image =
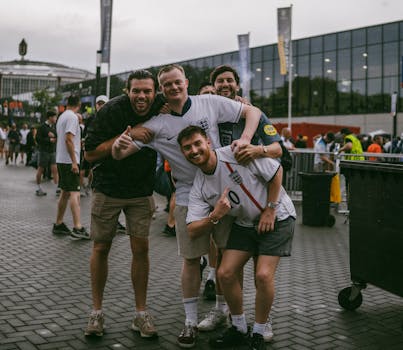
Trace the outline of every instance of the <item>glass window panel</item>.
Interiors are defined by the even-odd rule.
[[[371,27],[367,28],[367,42],[368,44],[372,44],[381,43],[382,41],[382,26],[374,26],[376,27]]]
[[[351,79],[351,52],[348,48],[347,50],[339,50],[337,53],[337,65],[338,69],[337,72],[337,76],[339,81],[345,80],[350,81]]]
[[[323,47],[322,45],[323,41],[323,37],[321,36],[319,37],[317,37],[311,38],[310,48],[310,52],[312,53],[316,53],[321,52],[323,51]]]
[[[268,89],[273,87],[273,65],[274,65],[273,61],[267,61],[263,63],[263,72],[262,76],[263,80],[263,87],[264,89]]]
[[[328,51],[330,52],[325,52],[323,60],[324,64],[324,77],[327,79],[336,80],[336,52],[334,51]]]
[[[213,67],[213,59],[210,55],[210,57],[205,57],[204,60],[204,66],[202,67]]]
[[[324,36],[324,49],[325,51],[336,50],[336,34],[330,34]]]
[[[310,74],[311,78],[318,77],[322,77],[323,75],[323,54],[321,53],[317,54],[313,54],[311,55],[310,70]]]
[[[272,60],[273,58],[274,52],[275,50],[275,54],[277,58],[278,56],[277,49],[277,45],[268,45],[263,48],[263,59],[264,61],[268,60]],[[275,48],[276,50],[273,49]]]
[[[299,56],[308,54],[309,52],[309,39],[300,39],[302,40],[298,40],[298,54]]]
[[[251,67],[252,67],[252,71],[251,87],[253,90],[259,90],[259,92],[262,88],[262,80],[263,70],[262,63],[260,62],[258,63],[253,63]]]
[[[338,40],[338,47],[339,49],[346,48],[350,48],[351,44],[351,32],[349,31],[345,32],[342,32],[337,34]]]
[[[328,115],[330,114],[334,114],[338,111],[336,111],[337,91],[337,85],[335,81],[324,80],[324,98],[323,113]]]
[[[319,115],[322,113],[323,97],[323,88],[322,79],[321,79],[316,78],[311,81],[311,115]]]
[[[273,105],[273,100],[274,98],[272,89],[265,89],[260,97],[260,102],[258,107],[267,115],[270,116],[271,113],[273,109],[272,107]]]
[[[351,81],[342,81],[338,83],[337,87],[338,91],[338,99],[339,103],[338,107],[338,111],[340,114],[351,113]]]
[[[354,80],[352,84],[352,92],[353,108],[353,112],[356,113],[362,113],[366,112],[366,87],[365,80]]]
[[[372,45],[367,48],[367,55],[368,77],[372,78],[373,77],[381,77],[382,73],[382,46],[380,45]]]
[[[295,82],[293,90],[297,87],[296,102],[297,106],[296,110],[299,116],[300,115],[309,115],[310,111],[309,112],[310,90],[310,79],[307,77],[301,77],[299,76],[294,80]]]
[[[305,76],[309,76],[309,56],[307,55],[303,56],[299,56],[298,59],[297,69],[296,73],[297,73],[299,77]]]
[[[251,61],[254,62],[261,62],[262,60],[262,51],[263,51],[262,47],[259,47],[251,49]]]
[[[401,22],[400,23],[400,39],[403,39],[403,21]]]
[[[383,55],[384,75],[388,76],[389,75],[397,75],[398,73],[398,67],[400,60],[398,56],[398,43],[396,42],[391,42],[393,43],[388,43],[384,44]]]
[[[358,29],[352,31],[352,46],[361,46],[366,44],[366,33],[365,29]]]
[[[213,67],[216,67],[222,64],[222,55],[217,55],[213,56]]]
[[[399,80],[398,76],[394,76],[392,77],[385,77],[383,80],[383,90],[384,94],[390,96],[396,91],[398,91],[399,87]],[[388,111],[390,111],[390,105],[389,103]]]
[[[284,75],[283,77],[280,73],[280,62],[279,60],[275,60],[274,63],[274,87],[282,87],[284,84]]]
[[[367,63],[367,53],[365,47],[356,47],[358,48],[353,48],[352,57],[353,79],[362,79],[366,77]]]
[[[384,42],[397,41],[398,39],[398,37],[399,23],[392,23],[390,24],[385,24],[383,27],[383,40]]]
[[[368,106],[368,112],[370,113],[383,112],[383,104],[382,83],[382,79],[380,78],[377,78],[373,79],[368,79],[367,83],[368,85],[368,96],[367,100]]]

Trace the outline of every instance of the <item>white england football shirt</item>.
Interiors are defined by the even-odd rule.
[[[267,204],[267,191],[268,183],[275,175],[281,165],[276,160],[269,158],[263,158],[257,159],[251,162],[246,166],[242,166],[237,163],[229,145],[215,150],[217,155],[217,166],[214,173],[210,175],[204,174],[199,168],[198,170],[189,197],[188,211],[186,221],[188,223],[202,219],[207,217],[226,187],[230,189],[228,194],[228,198],[231,204],[231,209],[227,215],[235,217],[235,221],[238,225],[246,227],[253,227],[258,223],[261,212],[258,208],[247,195],[241,187],[240,182],[247,189],[263,209]],[[276,216],[278,220],[284,220],[290,216],[296,217],[295,209],[292,202],[283,187],[281,187],[279,199],[279,205],[276,211]],[[228,162],[234,172],[232,174],[225,163]]]
[[[202,95],[198,96],[189,96],[191,103],[190,108],[181,116],[176,116],[168,114],[161,114],[144,123],[143,126],[150,129],[154,132],[153,140],[148,144],[135,143],[139,146],[146,146],[152,148],[160,153],[169,163],[172,170],[172,175],[176,180],[176,204],[183,206],[187,206],[189,193],[193,183],[197,168],[187,161],[184,157],[177,141],[177,137],[181,130],[190,125],[196,125],[202,127],[206,132],[211,141],[213,148],[220,147],[218,123],[228,122],[237,123],[240,117],[242,109],[242,103],[234,101],[230,99],[219,96],[211,95]]]

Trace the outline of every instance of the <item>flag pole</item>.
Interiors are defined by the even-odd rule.
[[[292,70],[293,66],[292,62],[293,62],[292,41],[292,3],[290,6],[290,40],[289,57],[288,66],[289,76],[288,97],[288,127],[291,132],[292,126]]]

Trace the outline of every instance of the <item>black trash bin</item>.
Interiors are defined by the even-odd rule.
[[[327,226],[332,227],[335,223],[335,217],[329,214],[330,204],[330,190],[331,180],[335,173],[321,172],[300,172],[299,174],[302,178],[303,201],[302,204],[302,219],[304,225],[313,226]]]
[[[349,161],[344,161],[340,163],[341,171],[345,176],[349,186],[348,207],[349,205],[350,269],[352,285],[339,292],[339,304],[346,309],[353,310],[359,307],[362,302],[361,289],[365,288],[367,282],[399,296],[403,296],[403,227],[402,223],[403,209],[403,165],[380,163]]]

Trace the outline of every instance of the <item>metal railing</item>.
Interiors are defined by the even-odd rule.
[[[286,172],[286,176],[284,184],[285,189],[290,192],[297,192],[302,191],[302,180],[299,174],[301,172],[313,172],[314,158],[316,152],[312,149],[296,149],[289,151],[293,160],[292,168]],[[403,163],[403,154],[383,153],[371,153],[365,152],[361,155],[366,159],[362,162],[368,162],[397,163]],[[332,159],[333,159],[336,165],[334,171],[339,172],[339,168],[338,165],[340,160],[345,160],[351,154],[345,153],[340,154],[328,152],[326,154]]]

